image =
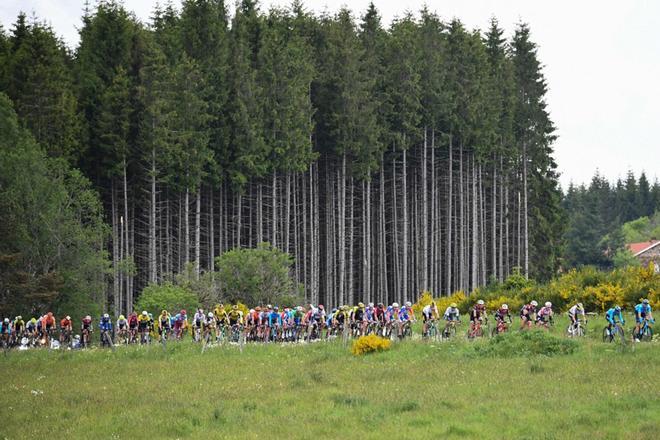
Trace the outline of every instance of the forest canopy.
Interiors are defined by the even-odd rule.
[[[58,195],[16,221],[42,229],[46,224],[72,228],[62,246],[72,256],[56,253],[58,264],[41,264],[29,276],[43,276],[60,264],[62,277],[48,291],[68,292],[117,314],[130,311],[143,288],[161,283],[192,265],[195,278],[217,270],[215,258],[234,248],[255,248],[264,241],[292,257],[291,275],[307,300],[332,305],[360,300],[389,302],[415,298],[424,290],[443,296],[459,290],[468,291],[506,277],[518,267],[524,275],[547,280],[558,271],[562,249],[563,216],[553,152],[554,126],[545,105],[547,86],[530,28],[522,22],[508,40],[495,18],[485,31],[467,29],[458,18],[447,22],[427,8],[385,24],[373,4],[358,16],[348,9],[314,16],[298,0],[289,8],[263,11],[255,0],[241,0],[231,16],[223,0],[183,0],[180,10],[169,4],[154,10],[150,23],[142,23],[118,1],[103,0],[84,12],[78,47],[67,48],[48,25],[20,14],[11,29],[0,31],[0,88],[12,101],[20,122],[2,144],[3,153],[27,142],[43,186]],[[2,254],[17,254],[21,236],[4,246]],[[90,268],[92,274],[69,273],[72,268]],[[17,215],[14,206],[2,215]]]

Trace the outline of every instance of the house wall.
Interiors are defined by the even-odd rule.
[[[658,245],[653,248],[637,256],[643,266],[648,266],[649,262],[653,262],[656,268],[656,272],[660,271],[660,245]]]

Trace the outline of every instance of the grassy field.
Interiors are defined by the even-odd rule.
[[[408,438],[618,438],[653,439],[660,438],[660,344],[653,342],[624,349],[598,341],[600,322],[591,326],[591,336],[579,342],[574,353],[549,357],[536,355],[518,356],[516,350],[522,349],[519,336],[514,335],[503,352],[488,350],[496,345],[489,341],[437,343],[410,341],[394,344],[391,351],[356,357],[341,342],[319,343],[302,346],[248,345],[242,352],[234,346],[212,348],[202,354],[200,347],[189,342],[170,343],[165,351],[159,346],[71,352],[28,351],[12,352],[0,360],[3,374],[0,389],[4,401],[0,406],[0,438],[129,438],[144,437],[169,438],[381,438],[385,437]]]

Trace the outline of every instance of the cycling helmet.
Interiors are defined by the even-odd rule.
[[[504,310],[508,310],[508,305],[506,304],[502,304],[501,308]]]
[[[649,300],[647,299],[643,299],[642,302],[644,304],[649,304]]]
[[[392,305],[393,308],[398,308],[399,306],[400,305],[396,302],[395,301]]]
[[[214,316],[212,312],[209,312],[208,314],[208,318],[213,318]]]
[[[259,312],[261,311],[261,307],[260,306],[256,306],[255,309],[255,311]]]
[[[236,305],[232,305],[232,310],[236,310],[238,309],[238,305],[234,304]]]
[[[577,306],[577,307],[579,310],[583,310],[584,308],[582,303],[578,303]]]
[[[4,323],[8,324],[9,323],[9,319],[8,318],[4,318]]]
[[[276,306],[274,307],[273,308],[274,311],[278,311],[280,309]]]
[[[148,313],[148,317],[151,319],[153,319],[153,314],[152,313]]]
[[[167,314],[167,310],[162,310],[161,313],[161,315],[163,315]]]
[[[269,304],[265,307],[268,309],[272,309],[272,305],[270,304]]]
[[[383,308],[384,306],[384,304],[382,303],[378,303],[378,307]]]
[[[185,309],[182,309],[180,312],[181,315],[186,315],[187,313]]]
[[[109,314],[107,313],[106,312],[103,316],[104,319],[109,319]]]
[[[337,312],[337,308],[333,308],[332,311],[333,314]]]
[[[15,318],[18,320],[22,320],[22,316],[20,315]],[[67,319],[70,319],[68,316]]]
[[[117,319],[121,320],[125,320],[125,318],[123,314],[120,314],[119,318]],[[71,319],[68,317],[67,315],[67,319]]]
[[[256,311],[254,309],[250,309],[249,312],[251,314],[252,314]]]
[[[548,301],[549,302],[545,302],[545,306],[546,308],[550,308],[552,307],[552,303]]]
[[[485,304],[483,300],[478,300],[477,303],[479,305],[483,305]]]
[[[53,313],[52,312],[48,312],[47,315],[48,317],[52,317],[53,315]]]
[[[369,303],[368,306],[369,308],[373,308],[374,307],[374,303]]]
[[[146,311],[142,311],[142,315],[144,316],[148,316],[148,312]]]
[[[358,308],[363,308],[365,307],[364,303],[360,302],[359,304],[358,302]]]
[[[621,307],[618,305],[616,305],[615,308],[616,311],[621,311]]]
[[[538,304],[537,301],[533,300],[530,302],[530,306],[531,305],[535,307],[539,305]]]
[[[85,318],[85,320],[90,320],[91,322],[91,318],[92,319],[90,315],[87,315]]]
[[[452,308],[457,308],[457,303],[451,303],[450,306]]]
[[[318,307],[318,309],[323,310],[324,310],[324,306],[321,304],[319,304]]]

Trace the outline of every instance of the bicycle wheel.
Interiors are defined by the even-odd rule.
[[[613,338],[611,333],[608,327],[606,325],[603,330],[603,342],[611,342]]]
[[[585,335],[585,330],[580,324],[575,331],[576,336],[580,337],[584,337]]]
[[[616,327],[616,332],[614,336],[619,338],[621,343],[625,343],[625,334],[624,329],[620,326],[622,325],[617,324]]]
[[[653,337],[653,333],[651,328],[647,325],[642,329],[641,340],[646,342],[651,341]]]

